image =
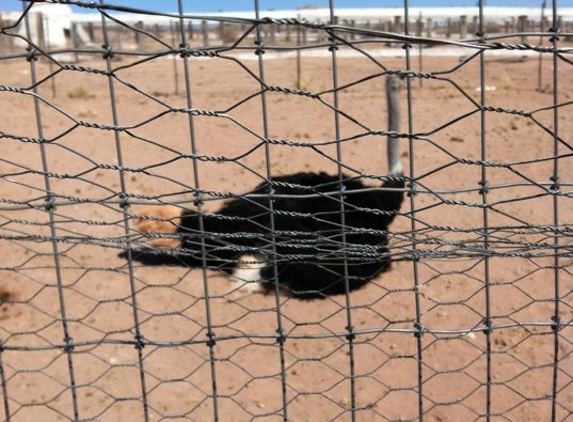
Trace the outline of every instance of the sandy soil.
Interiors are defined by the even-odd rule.
[[[390,69],[406,68],[398,50],[394,59],[341,58],[337,62],[339,115],[335,114],[331,58],[303,58],[301,88],[321,95],[319,99],[281,92],[260,93],[257,60],[189,59],[192,108],[223,113],[219,116],[201,112],[191,120],[181,109],[188,108],[182,60],[157,59],[135,65],[129,60],[113,62],[115,111],[111,106],[110,81],[103,73],[60,70],[43,62],[36,63],[40,120],[37,124],[33,95],[2,90],[0,129],[0,277],[3,290],[0,331],[4,399],[12,422],[74,420],[121,421],[166,420],[223,421],[278,420],[307,421],[350,421],[354,405],[357,421],[419,420],[421,408],[425,421],[479,421],[489,410],[492,421],[542,421],[551,419],[555,352],[558,359],[556,421],[573,421],[573,264],[570,258],[554,259],[554,234],[545,227],[557,224],[570,231],[557,237],[559,254],[571,242],[573,163],[571,154],[573,73],[569,64],[558,61],[559,113],[553,113],[552,60],[542,60],[542,91],[538,91],[538,58],[486,57],[485,85],[494,87],[485,93],[487,109],[481,126],[478,58],[461,65],[458,57],[425,58],[423,71],[444,71],[437,79],[411,82],[411,106],[403,99],[403,131],[416,135],[404,143],[402,158],[418,193],[408,198],[392,228],[393,268],[345,301],[345,296],[310,302],[257,294],[240,297],[223,274],[198,269],[130,266],[118,256],[130,235],[133,242],[145,242],[128,224],[137,205],[172,203],[193,208],[191,186],[222,193],[243,193],[258,184],[270,168],[274,176],[305,170],[337,171],[336,139],[342,139],[339,154],[347,172],[385,174],[385,138],[369,132],[386,129],[383,81],[381,64]],[[296,89],[296,59],[289,58],[264,61],[266,84]],[[0,85],[28,89],[31,85],[31,65],[20,59],[0,62]],[[234,159],[195,162],[198,180],[194,180],[191,141],[199,155]],[[550,326],[557,302],[562,323],[570,324],[555,333]],[[561,182],[560,195],[549,191],[555,165]],[[485,208],[479,186],[484,171],[489,187]],[[106,69],[104,60],[81,62],[85,68]],[[46,207],[46,190],[56,195],[56,209]],[[351,346],[345,336],[350,324],[358,331]],[[488,307],[493,331],[483,334]],[[136,334],[148,342],[143,349],[134,347]],[[122,208],[121,190],[128,194],[131,207]],[[206,201],[208,211],[219,208],[221,200]],[[288,335],[284,343],[277,342],[278,327]],[[264,138],[290,141],[290,145],[263,142]],[[415,323],[421,324],[427,332],[416,337]],[[111,131],[114,110],[120,131]],[[564,142],[558,142],[555,161],[555,129]],[[209,330],[216,336],[214,344],[206,341]],[[483,157],[491,166],[477,165]],[[483,227],[487,219],[489,240]]]

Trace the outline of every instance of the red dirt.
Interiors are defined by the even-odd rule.
[[[114,84],[120,143],[124,172],[120,175],[115,132],[95,125],[113,125],[108,77],[93,72],[63,71],[39,86],[39,94],[60,111],[41,100],[41,135],[36,124],[33,96],[1,91],[1,133],[53,140],[43,145],[48,172],[67,176],[47,178],[59,204],[51,214],[44,208],[46,188],[39,143],[3,137],[0,143],[0,187],[4,201],[0,213],[1,287],[9,293],[1,307],[2,366],[12,422],[74,419],[68,357],[63,348],[62,303],[65,308],[68,334],[76,345],[71,356],[80,420],[144,420],[140,362],[145,372],[149,420],[213,420],[215,402],[220,421],[282,420],[284,393],[289,421],[349,421],[353,395],[359,421],[419,420],[419,392],[425,421],[485,421],[489,378],[492,421],[542,421],[550,419],[555,335],[558,339],[557,421],[571,420],[573,397],[573,282],[571,258],[540,257],[521,257],[519,246],[555,241],[546,231],[511,231],[511,227],[527,225],[552,226],[557,206],[559,223],[571,227],[573,167],[571,154],[573,73],[566,64],[559,64],[559,133],[565,142],[558,145],[558,169],[564,195],[552,196],[546,188],[554,171],[554,136],[553,91],[537,91],[537,60],[513,61],[486,57],[485,84],[496,89],[485,93],[487,106],[536,112],[531,117],[492,110],[484,113],[485,133],[480,131],[479,94],[479,63],[476,59],[457,69],[458,57],[425,58],[424,71],[451,70],[440,79],[412,81],[410,110],[403,100],[403,131],[419,134],[409,145],[405,140],[403,156],[407,175],[416,179],[418,193],[408,199],[393,226],[394,268],[350,296],[350,314],[343,296],[315,302],[256,294],[240,297],[223,274],[197,269],[134,266],[133,271],[119,255],[127,232],[119,192],[123,186],[133,205],[172,203],[192,208],[191,187],[236,194],[250,190],[266,176],[267,156],[274,176],[305,170],[336,172],[336,139],[341,137],[340,152],[346,171],[385,174],[385,138],[365,132],[385,129],[383,77],[366,80],[338,91],[338,108],[356,121],[338,115],[340,131],[336,132],[331,58],[303,58],[303,89],[321,93],[322,102],[307,96],[268,91],[264,97],[268,119],[264,127],[259,83],[233,60],[189,59],[193,109],[223,111],[224,117],[194,116],[192,139],[188,114],[168,109],[188,107],[181,59],[176,62],[179,90],[176,94],[172,60],[158,59],[132,67],[117,61]],[[338,59],[338,86],[342,87],[383,70],[365,57]],[[290,59],[264,60],[266,84],[295,89],[296,61]],[[0,63],[0,84],[17,87],[30,87],[30,65],[23,59]],[[198,182],[193,178],[191,139],[199,155],[236,157],[235,161],[197,161]],[[559,281],[560,317],[569,325],[555,334],[549,325],[555,312],[555,278]],[[482,154],[488,162],[513,165],[486,167],[488,208],[481,207]],[[134,344],[136,317],[142,338],[153,343],[141,349],[141,362]],[[484,218],[488,220],[492,257],[484,258]],[[390,69],[404,68],[403,58],[378,59]],[[488,302],[493,332],[488,336],[482,332]],[[417,312],[426,332],[419,340],[413,331]],[[544,81],[551,82],[552,61],[542,60]],[[37,62],[38,80],[52,72],[46,63]],[[345,337],[349,320],[357,334],[351,347]],[[81,62],[81,66],[105,69],[104,60]],[[265,144],[261,138],[292,141],[295,145]],[[258,62],[250,59],[241,63],[258,75]],[[276,339],[279,324],[288,337],[282,345]],[[208,329],[217,337],[211,349],[206,344]],[[207,201],[206,209],[217,210],[221,201]],[[454,253],[460,246],[468,253],[465,257]],[[531,250],[549,255],[550,247]],[[215,380],[218,398],[211,397]],[[313,150],[299,143],[317,144]],[[571,245],[565,235],[558,242]],[[421,260],[411,260],[416,250]]]

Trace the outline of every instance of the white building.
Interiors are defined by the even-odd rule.
[[[70,6],[62,4],[35,4],[29,12],[29,28],[31,37],[27,37],[27,27],[23,19],[18,28],[18,34],[26,38],[30,38],[34,44],[51,48],[61,48],[66,46],[66,31],[70,31],[73,14]],[[6,16],[13,20],[18,19],[22,13],[13,12]],[[16,39],[16,46],[26,47],[27,43],[21,39]]]

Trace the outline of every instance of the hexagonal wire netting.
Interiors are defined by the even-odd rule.
[[[573,417],[573,277],[572,273],[573,89],[571,15],[556,6],[533,10],[537,15],[505,17],[506,10],[480,6],[459,11],[416,9],[344,10],[328,5],[289,12],[268,11],[255,0],[251,13],[198,15],[187,2],[173,2],[174,14],[131,9],[111,2],[21,2],[21,11],[2,14],[0,37],[0,227],[1,273],[0,377],[4,421],[290,420],[295,421],[570,421]],[[206,219],[229,200],[238,199],[258,185],[295,172],[322,171],[335,176],[334,193],[345,209],[344,176],[363,181],[363,190],[375,192],[377,184],[387,180],[385,150],[388,133],[401,144],[405,200],[387,234],[392,267],[359,290],[312,299],[298,299],[278,289],[279,242],[296,240],[297,233],[269,232],[266,259],[275,270],[267,294],[247,291],[252,284],[231,279],[202,258],[197,265],[151,265],[135,258],[141,248],[178,258],[179,213],[193,209]],[[384,80],[389,73],[403,77],[401,130],[388,128]],[[343,252],[346,279],[351,279],[348,252]],[[272,222],[278,215],[269,204],[263,214]],[[326,193],[307,187],[307,201]],[[293,218],[323,218],[313,211]],[[204,229],[203,243],[218,236]],[[231,253],[245,252],[230,240]],[[338,233],[352,230],[340,223]]]

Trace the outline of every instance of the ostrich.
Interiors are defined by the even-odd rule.
[[[388,106],[388,122],[387,153],[389,176],[380,188],[368,189],[361,181],[344,175],[340,177],[322,172],[302,172],[274,178],[259,185],[246,195],[229,201],[218,212],[200,214],[194,211],[181,212],[174,207],[149,207],[141,212],[143,218],[135,220],[134,226],[142,233],[171,232],[176,239],[157,239],[151,241],[152,246],[171,246],[171,248],[146,248],[133,251],[132,258],[145,264],[174,264],[223,270],[243,284],[246,290],[268,292],[276,289],[275,282],[291,296],[305,299],[322,298],[360,288],[390,266],[387,229],[394,219],[403,201],[404,178],[399,149],[399,139],[391,133],[399,132],[399,91],[403,83],[398,76],[390,75],[386,78],[386,90]]]

